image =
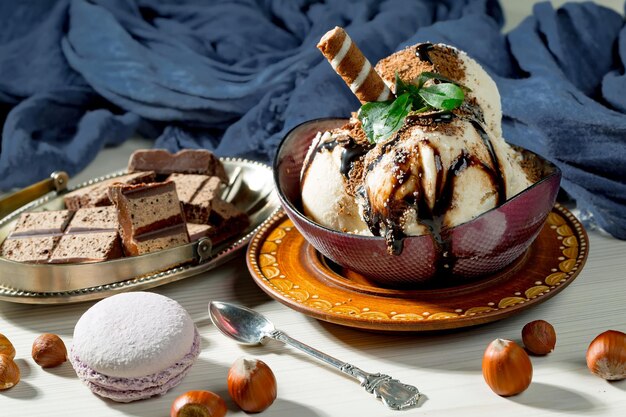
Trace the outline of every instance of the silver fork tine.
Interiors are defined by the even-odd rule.
[[[231,191],[235,188],[235,184],[240,183],[241,179],[242,167],[237,167],[231,176],[229,182],[226,187],[222,193],[222,200],[229,202],[235,197],[231,195]]]

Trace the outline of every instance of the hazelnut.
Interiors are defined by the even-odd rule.
[[[553,326],[549,323],[543,320],[536,320],[528,323],[522,328],[522,340],[526,349],[531,353],[538,355],[545,355],[553,351],[556,343],[556,334]]]
[[[510,396],[518,394],[525,390],[529,386],[532,379],[532,365],[529,357],[525,350],[514,342],[509,340],[497,339],[490,343],[485,352],[483,357],[482,368],[484,378],[486,382],[495,393],[502,396]]]
[[[215,393],[208,391],[196,390],[198,391],[189,391],[176,398],[172,404],[170,412],[170,417],[223,417],[226,413],[227,409],[225,401]]]
[[[12,358],[4,354],[0,354],[0,390],[4,390],[8,389],[12,387],[18,383],[20,379],[20,372],[19,368]]]
[[[61,364],[67,360],[67,351],[64,343],[60,337],[54,334],[46,333],[36,338],[32,347],[32,357],[35,362],[42,367],[46,368],[51,367],[55,367]]]
[[[276,398],[277,394],[277,386],[275,376],[269,367],[263,362],[257,359],[239,358],[233,364],[229,370],[227,380],[229,393],[234,402],[243,410],[247,412],[261,412],[270,406]]]
[[[591,372],[607,380],[620,380],[626,378],[626,334],[622,332],[613,330],[609,330],[600,334],[593,340],[588,348],[586,355],[587,365]]]
[[[0,333],[0,354],[4,354],[12,359],[15,357],[15,352],[16,354],[14,347],[7,337]]]

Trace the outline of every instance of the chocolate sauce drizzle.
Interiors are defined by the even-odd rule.
[[[450,122],[457,117],[454,113],[447,111],[435,111],[437,112],[425,113],[418,113],[406,115],[405,124],[411,124],[411,122],[419,121],[423,121],[427,119],[433,123],[444,123]]]
[[[356,161],[367,153],[371,147],[364,146],[358,143],[351,137],[350,140],[344,145],[344,149],[341,156],[341,162],[340,171],[347,180],[351,170],[353,166]]]
[[[434,47],[432,43],[422,43],[417,45],[415,54],[417,58],[418,58],[423,62],[427,62],[431,64],[433,64],[433,63],[428,52],[434,48]]]
[[[340,143],[343,148],[341,156],[340,173],[347,179],[349,179],[351,169],[356,161],[363,156],[370,150],[372,146],[366,146],[357,142],[355,139],[349,136],[341,136],[325,142],[321,141],[320,142],[313,151],[310,157],[306,161],[302,173],[301,184],[303,183],[310,167],[317,153],[324,151],[332,152]]]
[[[392,186],[384,208],[373,209],[365,186],[360,188],[359,195],[366,203],[364,209],[364,220],[374,235],[383,236],[387,242],[389,252],[394,255],[400,255],[403,249],[403,240],[406,236],[402,228],[401,221],[402,215],[413,207],[417,209],[418,221],[429,229],[440,252],[438,270],[452,270],[454,260],[449,256],[449,242],[445,237],[446,231],[443,225],[444,216],[451,207],[455,178],[469,167],[479,165],[484,172],[488,173],[497,191],[497,206],[506,201],[506,187],[500,171],[500,165],[489,136],[480,122],[472,118],[464,117],[478,133],[488,150],[491,161],[490,167],[476,157],[464,151],[445,169],[438,149],[427,141],[422,142],[431,149],[435,159],[436,179],[435,203],[432,209],[426,200],[421,181],[417,181],[415,191],[400,200],[394,198],[400,188],[410,177],[410,160],[400,149],[394,160],[394,172],[391,178]],[[406,126],[421,119],[430,119],[429,122],[448,123],[460,116],[447,112],[411,115],[406,119]],[[366,167],[368,171],[374,169],[391,146],[396,143],[400,135],[398,134],[383,146],[381,155]],[[423,168],[425,160],[418,164],[418,178],[420,179],[425,175]],[[448,171],[444,182],[444,171]],[[420,152],[419,159],[424,158]]]
[[[470,166],[478,166],[490,176],[497,193],[496,206],[506,202],[506,186],[500,171],[501,167],[491,140],[482,123],[476,117],[465,115],[457,115],[451,112],[435,112],[431,113],[408,115],[405,121],[405,128],[417,123],[449,123],[458,118],[468,121],[475,130],[487,148],[491,161],[491,166],[464,151],[446,169],[443,165],[439,150],[428,141],[421,142],[430,148],[435,160],[436,174],[436,187],[434,208],[429,206],[421,181],[417,181],[415,190],[401,199],[393,199],[402,185],[411,178],[411,161],[405,150],[399,149],[395,156],[391,190],[384,208],[373,209],[368,192],[363,185],[356,191],[361,200],[365,202],[363,209],[364,220],[374,236],[383,236],[386,240],[389,253],[395,255],[401,255],[406,237],[400,220],[407,210],[416,209],[419,223],[428,228],[439,251],[437,270],[452,272],[455,261],[450,255],[449,241],[446,236],[447,232],[443,224],[444,217],[451,207],[456,177]],[[355,162],[362,158],[372,147],[357,143],[355,139],[349,136],[338,136],[329,141],[320,141],[305,164],[303,175],[304,179],[316,154],[325,151],[331,152],[339,145],[343,147],[341,158],[340,172],[348,180]],[[381,146],[380,155],[365,168],[367,172],[373,170],[385,155],[400,139],[403,128]],[[418,55],[429,60],[428,51],[433,46],[429,44],[418,45]],[[423,168],[425,161],[421,160],[418,166],[418,179],[425,175]],[[419,159],[424,157],[420,152]]]
[[[314,159],[319,152],[323,149],[332,152],[337,145],[337,141],[335,140],[324,142],[320,139],[320,141],[317,145],[315,149],[307,156],[309,157],[305,159],[303,168],[301,172],[301,178],[300,180],[301,188],[304,183],[306,179],[309,170],[312,164]]]
[[[502,174],[499,161],[492,144],[491,140],[484,127],[480,122],[473,118],[469,118],[468,120],[472,125],[481,138],[487,149],[490,155],[491,161],[493,166],[493,170],[489,169],[487,170],[490,174],[492,180],[496,185],[498,198],[496,203],[497,207],[506,201],[506,188]]]

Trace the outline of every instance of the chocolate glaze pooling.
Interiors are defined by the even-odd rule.
[[[356,161],[367,153],[371,147],[367,147],[362,145],[358,143],[351,137],[350,140],[344,145],[344,149],[341,156],[341,161],[340,172],[345,176],[343,177],[349,178],[350,171],[352,168],[355,161]]]
[[[363,184],[355,190],[363,204],[363,218],[374,236],[381,236],[386,239],[389,252],[394,255],[401,254],[405,235],[402,225],[402,216],[412,209],[417,211],[419,223],[428,229],[440,251],[438,270],[452,270],[455,261],[448,256],[449,250],[445,227],[443,223],[445,215],[451,208],[456,176],[471,166],[480,166],[481,170],[488,174],[497,193],[497,206],[506,201],[506,191],[505,182],[500,171],[500,164],[490,139],[481,121],[472,114],[445,112],[435,112],[408,115],[405,121],[405,126],[397,133],[380,146],[380,153],[364,167],[363,178],[379,164],[385,154],[391,150],[401,138],[401,131],[415,124],[436,125],[449,123],[458,118],[465,120],[473,127],[487,148],[491,163],[488,164],[463,151],[448,167],[444,167],[439,151],[433,142],[421,141],[429,147],[435,159],[436,175],[435,183],[436,187],[434,208],[429,206],[421,181],[415,181],[415,189],[412,193],[396,198],[401,187],[414,176],[421,179],[424,174],[423,168],[425,160],[417,164],[418,173],[412,172],[411,160],[404,149],[398,149],[393,164],[392,188],[384,207],[373,207],[371,197]],[[373,148],[359,143],[348,135],[340,135],[327,141],[320,141],[305,164],[302,174],[302,182],[306,177],[307,173],[316,154],[325,151],[332,152],[338,145],[342,146],[340,173],[349,181],[355,161],[361,160]],[[423,46],[422,55],[427,54],[428,48]]]
[[[304,161],[304,165],[301,172],[300,183],[301,190],[304,183],[308,174],[308,172],[316,156],[321,150],[325,150],[331,152],[333,151],[337,144],[337,140],[333,140],[328,142],[323,142],[320,137],[320,142],[316,146],[314,150],[308,156]]]
[[[491,161],[490,167],[474,156],[464,152],[459,155],[449,167],[444,167],[437,147],[428,141],[421,142],[429,147],[434,155],[436,170],[435,206],[431,208],[426,200],[421,181],[415,181],[415,191],[399,199],[398,191],[412,175],[410,160],[404,149],[398,149],[393,162],[393,174],[390,178],[392,186],[387,194],[384,207],[372,207],[372,197],[364,185],[359,190],[359,194],[364,204],[364,220],[374,235],[385,237],[390,254],[398,255],[402,252],[405,235],[402,226],[402,217],[408,210],[417,209],[419,223],[427,227],[443,255],[440,259],[444,268],[451,270],[454,260],[445,258],[449,252],[446,239],[441,235],[446,233],[443,223],[445,213],[451,209],[455,178],[468,167],[479,165],[490,177],[498,196],[497,205],[502,204],[506,199],[506,190],[504,180],[500,172],[500,165],[490,139],[481,123],[473,118],[464,117],[477,132],[487,148]],[[420,114],[408,116],[405,126],[428,119],[428,123],[448,123],[460,116],[447,112],[442,113]],[[376,167],[382,158],[399,139],[399,133],[383,145],[379,156],[368,164],[365,175]],[[424,174],[423,167],[424,161],[417,165],[417,178],[421,179]],[[418,158],[424,157],[420,153]]]
[[[506,201],[506,186],[502,174],[499,161],[490,138],[485,129],[482,123],[473,118],[466,119],[469,121],[481,138],[487,149],[490,155],[493,168],[485,170],[489,173],[492,180],[496,185],[496,187],[498,198],[495,205],[500,205]]]
[[[340,144],[343,148],[341,156],[340,173],[347,179],[349,179],[351,170],[355,162],[366,154],[373,146],[366,146],[356,141],[357,140],[348,135],[331,138],[333,139],[329,141],[320,141],[310,156],[305,162],[301,177],[301,184],[304,182],[308,172],[316,155],[323,151],[332,152]]]
[[[424,62],[427,62],[431,64],[433,63],[430,57],[429,52],[429,51],[433,49],[434,47],[432,43],[421,43],[416,46],[416,50],[415,54],[417,58]]]

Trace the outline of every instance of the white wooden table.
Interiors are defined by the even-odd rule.
[[[569,415],[624,416],[626,411],[626,381],[609,383],[589,373],[584,362],[587,346],[596,335],[608,329],[626,331],[626,243],[591,232],[590,237],[590,254],[586,265],[577,279],[559,295],[512,318],[478,327],[455,331],[425,334],[375,334],[320,322],[293,311],[272,300],[255,285],[248,273],[243,254],[219,269],[153,290],[179,301],[191,314],[202,335],[202,352],[197,362],[182,383],[164,396],[128,404],[119,404],[96,397],[78,380],[69,363],[50,370],[41,369],[30,358],[31,345],[36,336],[45,332],[58,333],[70,346],[75,322],[94,302],[55,306],[34,306],[0,302],[0,331],[11,339],[17,350],[16,359],[22,371],[22,380],[16,387],[0,393],[0,416],[127,416],[166,417],[174,398],[188,390],[205,389],[219,393],[226,399],[230,415],[244,415],[227,396],[226,373],[233,361],[242,355],[260,358],[272,368],[278,380],[278,400],[262,415],[273,416],[385,416],[412,415],[435,416],[546,416]],[[415,410],[400,412],[388,410],[354,381],[290,348],[274,343],[256,347],[243,347],[221,335],[211,324],[206,305],[212,300],[234,301],[253,308],[265,314],[291,336],[370,372],[383,372],[420,388],[425,398]],[[545,319],[554,325],[558,338],[555,352],[545,357],[532,357],[534,375],[532,385],[521,395],[505,398],[495,395],[484,382],[481,371],[482,354],[488,343],[498,337],[519,340],[522,325],[534,319]],[[135,139],[117,148],[103,150],[97,160],[73,180],[79,182],[123,167],[132,149],[151,146],[149,142]],[[505,2],[508,18],[514,23],[530,10],[530,5]],[[607,1],[601,2],[621,10],[621,2]]]

